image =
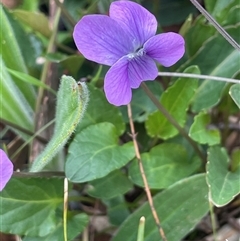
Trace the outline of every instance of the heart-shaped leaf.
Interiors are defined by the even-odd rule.
[[[56,213],[55,213],[60,204],[63,204],[63,179],[55,178],[48,179],[44,178],[12,178],[8,183],[4,190],[0,194],[0,200],[1,204],[0,213],[1,221],[0,230],[1,232],[10,233],[21,235],[33,236],[45,236],[52,232],[56,227],[57,223],[55,221]]]
[[[166,143],[153,147],[149,153],[142,153],[141,157],[144,169],[149,186],[154,189],[159,189],[166,188],[177,181],[188,176],[198,169],[201,164],[200,159],[196,158],[189,160],[186,149],[182,145],[171,143]],[[137,160],[134,160],[131,164],[129,171],[130,177],[135,184],[142,186],[144,186],[143,183]]]
[[[105,176],[114,170],[120,168],[129,162],[133,158],[135,154],[134,152],[133,143],[129,142],[121,146],[118,145],[118,136],[119,132],[113,124],[105,122],[107,123],[102,123],[91,125],[80,132],[76,133],[76,135],[69,147],[69,153],[67,159],[66,166],[65,170],[67,178],[71,181],[80,183],[100,178]]]
[[[189,131],[189,134],[192,139],[201,144],[207,144],[211,146],[212,145],[219,144],[220,142],[220,134],[219,130],[215,129],[208,129],[207,125],[210,124],[210,115],[204,112],[200,112],[199,114],[195,116],[194,121]]]
[[[235,84],[231,86],[229,93],[233,100],[240,109],[240,84]]]
[[[83,213],[74,215],[74,213],[70,212],[68,212],[67,223],[67,234],[68,240],[73,240],[77,235],[81,233],[86,226],[88,222],[88,217],[87,215]],[[25,241],[51,241],[55,240],[60,241],[64,241],[63,222],[61,218],[62,217],[59,217],[58,220],[59,220],[55,229],[49,235],[42,237],[26,237],[22,240]]]
[[[110,199],[117,196],[124,194],[132,188],[133,186],[131,182],[127,177],[127,176],[123,174],[121,170],[115,170],[106,176],[102,178],[93,181],[89,183],[89,187],[88,185],[87,191],[89,195],[97,198],[106,199]]]
[[[234,172],[228,171],[229,159],[225,149],[216,146],[210,148],[208,153],[207,174],[207,180],[209,187],[209,195],[212,202],[218,207],[223,206],[230,202],[234,197],[240,193],[239,176],[240,178],[240,167]]]

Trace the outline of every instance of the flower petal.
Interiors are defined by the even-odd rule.
[[[76,45],[79,51],[83,54],[85,58],[98,63],[108,65],[112,65],[123,56],[134,51],[133,46],[130,37],[126,31],[122,28],[118,22],[105,15],[89,15],[83,17],[76,25],[74,29],[73,36]]]
[[[129,57],[132,55],[128,55],[123,57],[112,66],[107,73],[105,77],[104,84],[104,88],[106,96],[109,102],[117,106],[124,105],[128,104],[131,100],[132,94],[131,88],[138,88],[143,80],[154,80],[158,74],[158,70],[154,60],[149,57],[145,55],[141,56]]]
[[[148,55],[142,55],[144,56],[139,56],[129,60],[128,67],[128,77],[130,81],[130,87],[135,89],[139,87],[142,81],[147,80],[153,80],[157,77],[158,71],[157,67],[153,59],[147,56]]]
[[[168,33],[159,34],[151,38],[145,43],[143,48],[146,52],[146,54],[154,59],[164,66],[168,67],[174,64],[184,55],[185,49],[185,42],[182,36],[178,34],[170,32]]]
[[[128,77],[128,70],[127,72],[128,64],[128,60],[126,56],[125,56],[118,61],[110,68],[105,77],[104,84],[104,89],[106,96],[107,100],[112,104],[118,106],[122,105],[126,105],[130,102],[132,97],[132,93],[129,80]]]
[[[0,149],[0,191],[2,191],[5,186],[10,179],[13,173],[13,165],[11,161],[8,158],[4,151]]]
[[[140,5],[136,3],[129,1],[115,1],[117,2],[113,2],[110,6],[109,14],[111,18],[119,22],[123,28],[127,30],[132,37],[132,40],[135,47],[135,51],[143,45],[146,40],[155,35],[157,28],[157,21],[154,15],[150,13],[150,12]]]

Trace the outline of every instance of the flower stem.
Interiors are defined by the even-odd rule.
[[[210,200],[209,201],[209,206],[210,214],[212,229],[213,233],[213,237],[214,241],[217,241],[216,230],[216,222],[214,212],[214,207]]]
[[[164,72],[160,72],[159,71],[158,76],[162,76],[177,77],[191,78],[206,79],[217,81],[225,82],[230,83],[235,83],[240,84],[240,80],[229,78],[220,77],[216,76],[202,75],[186,73],[180,73]]]
[[[236,50],[240,51],[240,45],[230,36],[216,20],[201,6],[197,0],[190,0],[192,3],[204,16],[217,30]]]
[[[143,83],[142,81],[141,86],[145,92],[155,105],[159,110],[168,120],[179,132],[191,145],[202,160],[204,162],[205,162],[205,158],[195,142],[190,138],[186,132],[178,123],[170,114],[165,108],[158,100],[153,94],[144,82]]]
[[[132,114],[131,106],[129,103],[127,106],[128,111],[128,115],[131,132],[131,136],[134,144],[135,154],[138,161],[140,171],[143,181],[145,189],[145,190],[149,204],[152,214],[159,231],[160,236],[162,237],[163,241],[167,241],[163,228],[161,226],[160,220],[158,216],[155,208],[154,205],[150,190],[145,173],[144,168],[142,163],[139,149],[136,137],[138,135],[135,133],[135,129],[133,121]]]

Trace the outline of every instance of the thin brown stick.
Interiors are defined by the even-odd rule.
[[[135,154],[138,161],[140,171],[143,181],[145,189],[150,208],[152,212],[153,217],[157,226],[160,235],[164,241],[167,241],[163,228],[162,228],[160,220],[158,216],[155,208],[148,183],[143,166],[142,162],[136,137],[137,135],[135,132],[135,130],[132,115],[131,105],[129,104],[127,105],[128,111],[128,115],[131,132],[131,136],[134,144]]]

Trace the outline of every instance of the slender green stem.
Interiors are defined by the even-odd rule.
[[[214,241],[217,241],[216,230],[216,222],[214,214],[213,205],[209,199],[209,205],[210,213],[212,228],[213,233]]]
[[[192,3],[204,16],[218,31],[236,50],[240,51],[240,45],[230,36],[216,20],[201,6],[197,0],[190,0]]]
[[[84,10],[84,14],[89,14],[95,12],[96,12],[97,6],[97,5],[99,2],[99,0],[94,0],[93,2],[92,0],[92,5],[91,3],[85,12]],[[90,0],[89,2],[91,2]]]
[[[15,177],[22,178],[39,177],[44,177],[48,178],[53,177],[63,177],[63,178],[65,177],[65,173],[63,172],[51,172],[53,171],[49,172],[46,171],[42,172],[33,172],[35,173],[29,172],[14,172],[13,175]]]
[[[102,70],[102,65],[99,65],[99,67],[97,71],[97,72],[93,78],[92,77],[91,84],[93,84],[95,87],[96,85],[98,80],[99,80]]]
[[[6,125],[0,132],[0,139],[2,140],[4,136],[5,136],[9,129],[8,125],[7,127]]]
[[[56,42],[55,41],[56,46],[60,49],[66,52],[67,53],[72,55],[73,54],[77,54],[77,51],[76,50],[69,47],[60,43]]]
[[[29,129],[26,129],[14,123],[10,122],[7,120],[0,118],[0,122],[11,127],[20,131],[28,135],[33,136],[37,139],[44,144],[47,144],[48,142],[49,141],[44,138],[38,135],[38,134],[28,130]]]
[[[205,158],[195,142],[190,138],[186,132],[178,123],[170,114],[165,108],[158,100],[144,82],[142,82],[141,86],[145,92],[155,105],[159,110],[168,120],[179,132],[191,145],[202,160],[204,162],[205,162]]]
[[[144,236],[145,222],[145,218],[143,215],[140,219],[138,230],[138,232],[137,241],[144,241]]]
[[[12,160],[25,146],[26,146],[34,139],[40,136],[39,135],[39,134],[55,122],[55,118],[41,128],[34,134],[32,134],[32,136],[17,149],[11,157]],[[48,142],[47,139],[45,144],[49,143]]]
[[[239,84],[240,82],[240,80],[229,78],[220,77],[216,76],[202,75],[186,73],[180,73],[164,72],[160,72],[159,71],[158,76],[162,76],[177,77],[191,78],[206,79],[210,80],[226,82],[231,83],[235,83]]]
[[[67,236],[67,219],[68,203],[68,182],[67,178],[64,178],[64,198],[63,213],[63,221],[64,241],[68,241]]]
[[[56,4],[61,10],[63,15],[67,21],[68,21],[72,28],[76,25],[76,23],[72,16],[71,16],[64,6],[60,1],[56,0],[54,0]]]

